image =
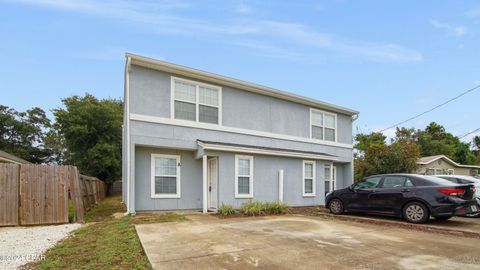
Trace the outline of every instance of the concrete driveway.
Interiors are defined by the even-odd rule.
[[[223,219],[205,215],[190,215],[190,222],[137,225],[136,229],[148,257],[154,269],[439,269],[479,269],[480,261],[479,239],[471,239],[382,226],[326,219],[320,217],[288,216]]]

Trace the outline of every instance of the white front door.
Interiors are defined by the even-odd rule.
[[[217,198],[217,194],[218,172],[218,159],[216,158],[209,158],[208,161],[207,177],[208,181],[208,208],[211,209],[217,209],[218,205]]]

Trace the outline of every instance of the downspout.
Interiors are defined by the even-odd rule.
[[[131,63],[131,59],[128,55],[126,58],[125,75],[125,85],[124,114],[126,133],[126,156],[127,154],[126,163],[126,170],[127,186],[126,184],[127,192],[127,204],[126,202],[127,210],[126,215],[130,214],[135,210],[130,208],[130,201],[131,195],[130,197],[131,175],[131,161],[130,152],[131,154],[130,145],[130,119],[129,114],[130,116],[129,95],[129,74]]]

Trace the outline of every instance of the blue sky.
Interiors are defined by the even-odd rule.
[[[124,52],[131,52],[261,84],[359,110],[361,114],[353,128],[365,132],[381,129],[430,108],[480,83],[480,1],[220,1],[196,1],[170,0],[148,1],[43,0],[0,1],[0,48],[3,60],[0,66],[0,103],[22,111],[35,105],[47,110],[61,106],[61,98],[76,94],[91,93],[98,97],[122,98],[123,86]],[[455,134],[460,135],[480,127],[478,116],[479,89],[443,107],[405,125],[422,128],[431,121],[437,121]]]

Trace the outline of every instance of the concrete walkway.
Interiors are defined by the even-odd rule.
[[[479,269],[480,261],[480,250],[478,246],[478,239],[473,239],[442,235],[382,226],[324,219],[318,217],[288,216],[224,219],[203,215],[190,215],[191,222],[136,225],[141,242],[154,269],[439,269]]]

